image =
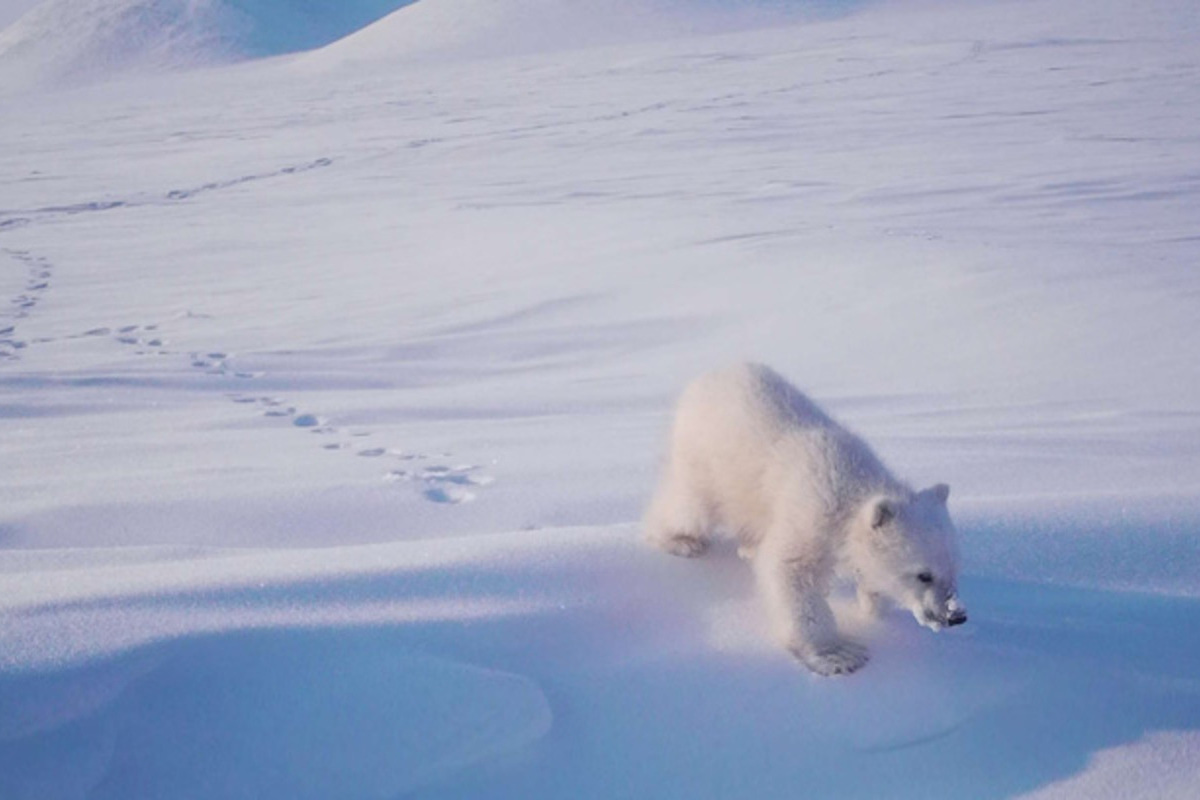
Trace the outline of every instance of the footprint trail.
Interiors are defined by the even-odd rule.
[[[18,294],[10,297],[6,307],[0,310],[0,361],[15,361],[20,359],[22,351],[29,347],[29,342],[18,336],[19,323],[30,315],[43,299],[45,294],[50,289],[54,266],[45,258],[26,250],[4,249],[3,253],[25,271],[24,286]]]
[[[470,502],[476,499],[478,488],[490,485],[495,479],[491,476],[480,472],[480,465],[460,465],[456,466],[432,465],[422,469],[413,471],[401,469],[391,470],[385,476],[386,481],[400,483],[410,483],[416,485],[422,497],[432,502],[447,504],[458,504]]]
[[[18,336],[20,323],[34,311],[52,284],[54,268],[47,259],[24,250],[2,249],[0,253],[25,270],[23,290],[9,299],[7,307],[0,307],[0,362],[19,360],[31,344],[106,339],[136,356],[180,360],[193,370],[215,379],[235,379],[249,386],[266,374],[238,369],[234,363],[234,355],[222,350],[171,350],[159,323],[133,323],[99,326],[66,336],[26,340]],[[369,431],[340,429],[323,416],[302,409],[285,398],[251,391],[226,393],[227,400],[253,411],[271,422],[285,422],[294,430],[326,437],[319,447],[328,452],[343,452],[362,459],[411,463],[450,457],[448,452],[436,456],[363,441],[375,436]],[[422,500],[439,504],[454,505],[475,501],[480,488],[490,485],[494,478],[481,472],[478,465],[431,464],[419,469],[387,469],[382,476],[386,482],[411,486]]]

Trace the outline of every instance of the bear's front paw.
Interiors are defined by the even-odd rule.
[[[818,646],[794,646],[789,648],[793,655],[812,671],[823,676],[849,674],[856,671],[866,664],[869,658],[867,648],[855,642],[847,640],[836,640],[836,641]]]

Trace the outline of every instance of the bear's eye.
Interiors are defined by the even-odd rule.
[[[931,573],[926,571],[918,574],[916,579],[923,584],[931,584],[933,581],[933,577]]]

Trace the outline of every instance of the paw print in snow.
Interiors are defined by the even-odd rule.
[[[392,470],[383,477],[389,481],[415,484],[423,497],[429,501],[445,504],[459,504],[474,501],[477,496],[475,489],[489,485],[495,481],[492,476],[480,473],[478,465],[462,465],[456,466],[432,465],[423,469],[414,471],[404,470]]]

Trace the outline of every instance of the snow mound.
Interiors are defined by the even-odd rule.
[[[312,49],[325,45],[393,11],[412,0],[346,0],[334,3],[315,3],[304,0],[45,0],[0,34],[0,75],[10,88],[101,77],[133,71],[201,66]]]
[[[934,636],[897,611],[881,624],[863,620],[841,596],[834,608],[851,634],[871,643],[872,664],[851,680],[825,681],[806,675],[766,634],[749,567],[724,545],[698,561],[673,558],[642,545],[632,525],[538,531],[312,550],[145,551],[63,550],[0,554],[0,797],[170,800],[253,796],[261,800],[502,797],[1009,797],[1045,786],[1047,797],[1141,797],[1122,776],[1167,768],[1172,774],[1143,784],[1174,798],[1193,769],[1200,687],[1192,672],[1200,644],[1179,631],[1195,630],[1200,611],[1195,599],[1093,591],[964,577],[973,617],[967,629]]]
[[[389,652],[387,641],[289,635],[268,638],[230,637],[210,642],[199,641],[169,652],[143,653],[66,673],[27,679],[16,693],[0,689],[0,705],[31,722],[23,729],[0,725],[0,795],[7,797],[159,797],[190,798],[250,796],[278,798],[393,797],[539,741],[551,728],[551,711],[541,688],[525,677],[450,660]],[[231,770],[214,774],[211,763],[238,764]],[[106,743],[105,732],[120,730],[120,742]],[[174,758],[175,747],[199,755],[195,758]],[[21,762],[30,745],[40,758]]]
[[[1080,797],[1101,800],[1136,797],[1156,798],[1160,800],[1186,800],[1195,796],[1195,788],[1200,782],[1200,733],[1193,731],[1153,733],[1132,744],[1104,749],[1093,756],[1084,772],[1021,796],[1020,800],[1070,800]]]

